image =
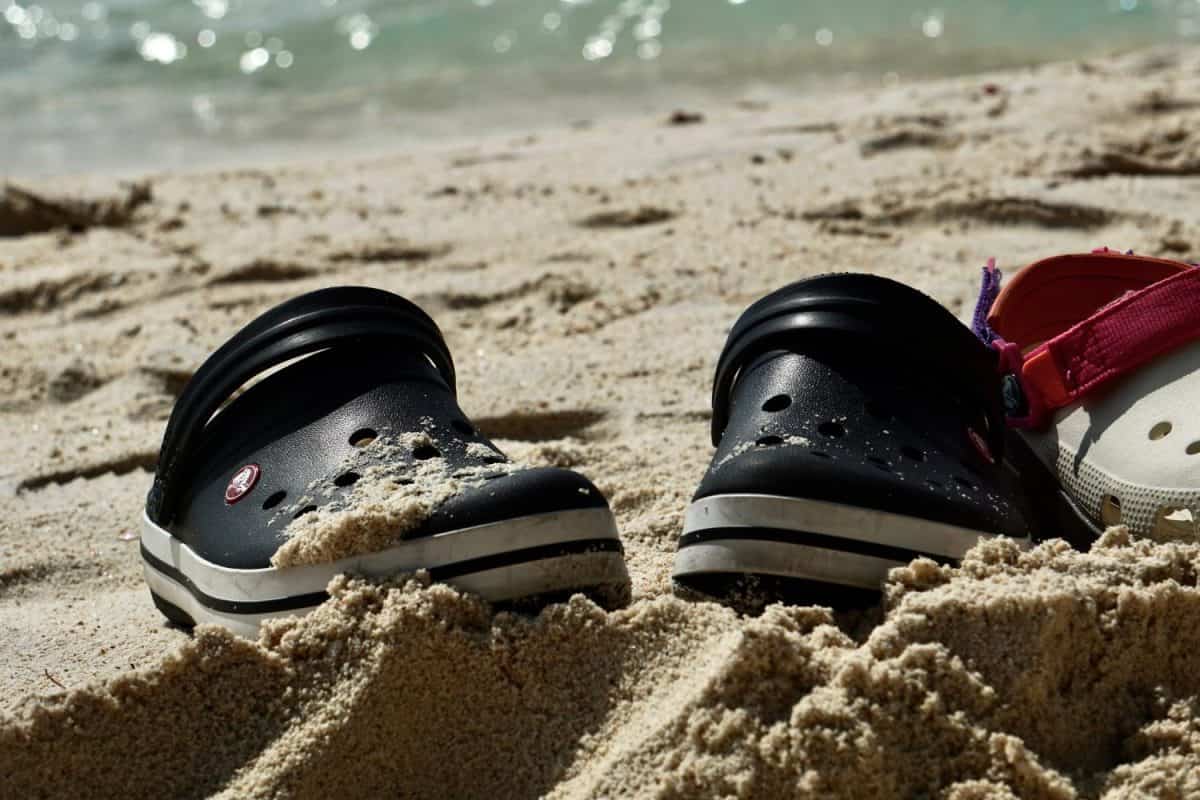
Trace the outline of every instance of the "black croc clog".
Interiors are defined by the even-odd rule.
[[[286,302],[250,323],[202,364],[180,395],[169,421],[143,519],[141,553],[154,602],[169,619],[184,625],[210,621],[252,637],[263,619],[301,613],[323,602],[327,582],[339,572],[384,576],[419,570],[497,603],[589,589],[615,603],[628,591],[628,579],[613,516],[602,494],[585,477],[563,469],[517,467],[475,429],[456,403],[453,361],[436,323],[415,305],[396,295],[368,288],[344,287],[317,291]],[[240,387],[269,372],[239,395]]]
[[[1001,464],[1005,427],[996,357],[942,306],[920,292],[893,281],[870,275],[827,275],[789,285],[752,304],[736,322],[718,362],[713,393],[712,439],[717,450],[686,514],[672,577],[683,586],[710,596],[851,605],[875,602],[888,570],[921,556],[952,564],[981,539],[1002,534],[1028,544],[1027,516],[1013,481]]]

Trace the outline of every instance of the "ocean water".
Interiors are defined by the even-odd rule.
[[[417,138],[465,135],[481,130],[573,120],[761,90],[801,92],[815,86],[894,83],[916,78],[1096,54],[1154,43],[1185,42],[1200,36],[1200,0],[945,0],[935,5],[915,0],[243,0],[0,0],[0,176],[44,175],[85,170],[146,170],[278,158],[311,150],[338,153]]]

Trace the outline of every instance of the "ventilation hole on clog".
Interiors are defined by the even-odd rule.
[[[875,456],[870,456],[866,459],[872,464],[883,471],[887,472],[891,472],[891,466],[889,462],[882,458]]]
[[[1200,454],[1200,440],[1192,442],[1188,445],[1185,452],[1189,455],[1195,455]]]
[[[780,436],[770,435],[759,438],[756,442],[757,445],[761,447],[767,447],[779,445],[783,443],[783,440]]]
[[[832,459],[831,455],[825,452],[821,451],[810,451],[810,455],[820,458],[825,459]]]
[[[1171,423],[1167,421],[1156,423],[1150,430],[1148,436],[1150,440],[1158,441],[1164,438],[1171,433],[1173,427]]]
[[[301,509],[294,515],[293,519],[297,519],[307,514],[317,510],[317,505],[308,505]]]
[[[378,435],[376,430],[369,428],[363,428],[356,431],[350,436],[349,441],[351,445],[357,448],[362,448],[368,446],[376,439]]]
[[[890,411],[874,400],[868,400],[865,404],[865,410],[871,416],[882,421],[890,421],[892,418]]]
[[[334,484],[339,487],[343,488],[351,486],[359,480],[360,476],[359,474],[351,471],[342,474],[334,480]]]
[[[944,488],[944,484],[937,480],[932,479],[928,479],[927,484],[932,487],[939,490]]]
[[[846,428],[840,423],[832,421],[822,422],[818,427],[818,432],[824,436],[831,438],[842,438],[846,433]]]
[[[1102,499],[1100,513],[1101,522],[1106,526],[1112,526],[1121,524],[1122,518],[1122,511],[1121,502],[1118,497],[1111,495],[1107,495]]]
[[[958,476],[954,476],[954,482],[959,486],[966,489],[975,489],[975,485],[970,481]]]
[[[262,510],[268,510],[277,506],[285,499],[287,495],[286,491],[277,491],[266,498],[262,505]]]
[[[406,486],[414,484],[414,480],[410,478],[398,478],[393,481],[394,484],[398,486]]]
[[[926,457],[924,452],[914,447],[907,445],[901,447],[901,453],[904,457],[916,462],[925,462]]]
[[[1156,517],[1153,532],[1156,536],[1171,537],[1193,536],[1197,533],[1196,517],[1190,509],[1181,507],[1168,507],[1159,508]]]
[[[451,426],[458,432],[465,436],[469,437],[475,434],[473,427],[463,420],[456,419],[451,422]]]
[[[413,452],[414,459],[422,460],[426,460],[437,457],[441,455],[440,451],[435,447],[431,445],[423,445],[416,448]]]
[[[774,413],[787,409],[792,404],[792,398],[786,394],[778,394],[768,399],[762,406],[763,411]]]

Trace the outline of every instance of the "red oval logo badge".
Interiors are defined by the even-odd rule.
[[[225,490],[224,497],[226,503],[232,505],[248,494],[256,484],[261,474],[261,470],[258,464],[248,464],[239,469],[231,479]]]

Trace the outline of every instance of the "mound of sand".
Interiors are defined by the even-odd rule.
[[[1116,528],[1087,555],[1052,541],[1024,554],[1003,541],[976,548],[959,569],[918,562],[894,575],[887,614],[879,625],[835,619],[826,609],[771,607],[758,618],[741,618],[725,608],[663,596],[608,615],[580,596],[531,618],[492,612],[483,602],[420,579],[390,585],[335,578],[330,601],[306,618],[273,623],[253,645],[211,626],[154,668],[24,707],[0,731],[0,761],[11,796],[65,795],[81,785],[102,796],[151,797],[191,795],[323,797],[349,790],[362,796],[657,797],[975,797],[1190,796],[1200,788],[1197,650],[1200,646],[1200,546],[1135,544]]]

